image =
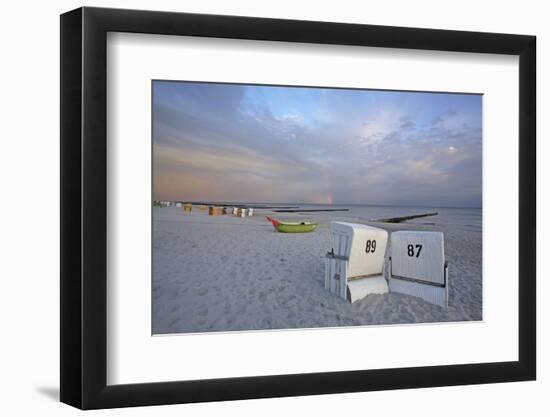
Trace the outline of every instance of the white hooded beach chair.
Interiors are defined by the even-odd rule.
[[[384,276],[385,254],[388,237],[387,231],[366,225],[340,222],[331,222],[332,241],[333,249],[325,256],[325,288],[352,303],[365,297],[369,294],[382,294],[388,292],[388,285]]]
[[[442,232],[412,231],[398,231],[391,234],[391,256],[389,260],[389,288],[391,292],[401,293],[415,296],[447,309],[448,305],[448,270],[444,252],[444,237]]]

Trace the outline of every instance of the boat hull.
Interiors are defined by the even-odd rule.
[[[266,215],[266,219],[271,222],[274,227],[278,232],[285,233],[306,233],[313,232],[317,227],[317,223],[295,223],[281,222]]]
[[[312,232],[317,228],[317,224],[306,224],[302,225],[302,224],[297,225],[279,224],[280,225],[276,228],[278,232],[285,233],[307,233]]]

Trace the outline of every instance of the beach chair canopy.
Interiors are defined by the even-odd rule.
[[[423,231],[398,231],[392,233],[391,238],[392,265],[391,276],[402,277],[439,285],[445,285],[445,281],[444,266],[445,262],[444,247],[444,238],[443,233],[439,232]]]
[[[325,288],[352,303],[361,299],[370,294],[383,294],[388,292],[388,286],[384,274],[385,253],[389,234],[384,230],[360,224],[337,222],[331,222],[333,249],[325,256]]]
[[[383,271],[385,251],[387,246],[388,234],[385,230],[366,225],[340,222],[332,222],[331,227],[334,253],[339,256],[348,257],[348,277],[351,278],[379,274]]]

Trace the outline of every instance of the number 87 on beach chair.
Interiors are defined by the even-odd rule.
[[[331,222],[332,250],[325,256],[325,289],[352,303],[365,297],[369,294],[382,294],[388,292],[388,285],[385,276],[385,253],[389,234],[385,230],[365,225],[340,222]]]
[[[448,268],[444,253],[444,237],[442,232],[414,231],[398,231],[391,234],[391,256],[389,260],[389,285],[390,291],[415,296],[447,309],[448,305]]]

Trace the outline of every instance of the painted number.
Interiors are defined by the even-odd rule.
[[[422,245],[418,244],[414,245],[410,244],[407,247],[407,252],[409,257],[413,257],[414,255],[417,259],[420,255],[420,253],[422,249]]]
[[[376,240],[368,240],[367,239],[365,252],[368,253],[374,253],[376,249]]]

